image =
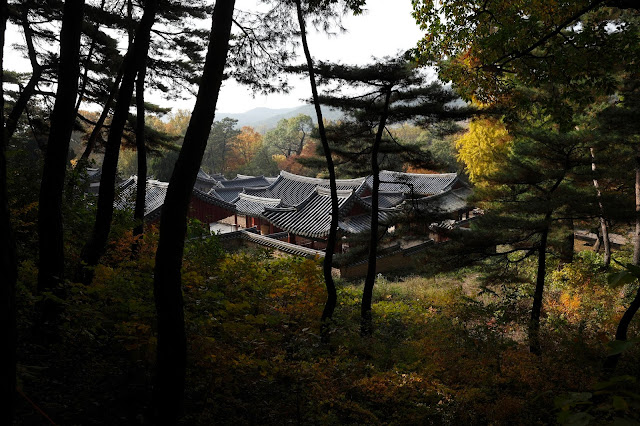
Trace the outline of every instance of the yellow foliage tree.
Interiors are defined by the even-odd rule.
[[[232,153],[229,162],[229,168],[232,170],[237,170],[248,164],[255,155],[262,143],[262,136],[251,127],[247,126],[241,127],[241,133],[235,137],[231,142],[231,149]]]
[[[466,133],[456,141],[456,147],[458,151],[458,160],[464,164],[469,174],[470,180],[477,184],[481,184],[485,178],[498,171],[506,165],[507,157],[511,149],[512,139],[507,130],[503,122],[499,120],[482,118],[473,120],[470,124],[468,132]]]

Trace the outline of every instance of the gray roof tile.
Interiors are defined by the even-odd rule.
[[[381,182],[379,191],[384,192],[392,192],[425,196],[439,193],[450,189],[459,181],[456,173],[436,174],[424,174],[408,173],[389,171],[380,171],[379,177]],[[367,176],[367,183],[371,188],[373,181],[373,176]]]
[[[312,194],[318,186],[326,188],[329,188],[329,179],[314,178],[296,175],[285,171],[281,171],[280,176],[271,184],[268,187],[259,189],[248,189],[244,191],[251,195],[264,198],[280,199],[284,205],[292,206],[296,206],[300,204]],[[365,178],[359,178],[355,179],[340,179],[336,181],[338,190],[354,190],[360,188],[364,182]]]
[[[279,228],[290,232],[297,235],[313,238],[325,237],[329,232],[331,217],[331,204],[330,191],[320,186],[316,186],[315,190],[302,202],[298,206],[292,207],[266,208],[262,216]],[[357,196],[353,190],[339,190],[338,196],[341,213],[348,210],[355,200]]]
[[[229,188],[245,188],[266,187],[270,184],[264,176],[258,176],[256,177],[245,177],[238,179],[238,178],[231,180],[220,181],[219,183],[222,187]]]
[[[236,202],[235,203],[238,213],[256,217],[259,217],[263,212],[267,208],[281,207],[282,204],[280,199],[263,198],[254,196],[248,194],[240,193]]]
[[[155,180],[148,180],[146,188],[145,209],[145,219],[159,214],[167,192],[168,183]],[[132,176],[119,185],[118,190],[118,195],[114,202],[114,207],[118,209],[133,209],[135,205],[135,201],[137,186],[137,176]]]

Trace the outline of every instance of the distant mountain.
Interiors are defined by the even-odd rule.
[[[263,107],[255,108],[243,113],[228,113],[220,112],[216,113],[216,120],[220,120],[226,117],[238,120],[238,128],[245,126],[252,126],[256,131],[263,132],[275,127],[279,121],[285,118],[290,118],[302,114],[309,115],[315,124],[317,121],[314,106],[309,104],[296,107],[275,109],[267,108]],[[322,107],[323,117],[328,120],[334,121],[338,120],[342,117],[342,113],[338,110],[332,108]]]

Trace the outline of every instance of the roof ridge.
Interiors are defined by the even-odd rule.
[[[295,180],[301,182],[313,183],[317,185],[324,184],[329,184],[330,180],[321,178],[310,177],[299,175],[289,172],[282,170],[279,175],[290,180]],[[336,179],[336,183],[338,184],[356,183],[361,184],[367,177],[358,177],[360,178],[344,179]]]
[[[380,174],[381,173],[386,173],[403,175],[414,176],[432,177],[439,176],[457,176],[457,172],[445,173],[414,173],[404,172],[385,170],[381,170]]]
[[[324,186],[317,185],[315,188],[315,192],[322,196],[330,196],[331,194],[331,190],[332,189],[323,187]],[[348,198],[351,194],[355,193],[353,189],[348,189],[344,190],[336,190],[338,197],[344,198]]]
[[[283,201],[279,198],[275,198],[261,197],[241,192],[237,194],[239,199],[244,199],[253,201],[272,202],[280,203]]]

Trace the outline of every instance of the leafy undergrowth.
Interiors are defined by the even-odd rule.
[[[410,277],[392,282],[379,275],[375,288],[373,310],[375,330],[371,338],[358,335],[361,283],[339,282],[339,305],[329,329],[330,343],[321,343],[319,320],[325,297],[319,261],[273,257],[265,251],[225,254],[214,239],[193,239],[186,247],[183,280],[189,351],[184,424],[543,424],[578,421],[597,422],[634,417],[638,350],[625,351],[620,369],[626,393],[611,391],[600,377],[601,362],[631,289],[611,289],[591,258],[582,258],[550,276],[544,312],[542,356],[530,355],[524,333],[530,307],[531,288],[526,284],[503,284],[490,291],[481,284],[479,268],[435,277]],[[91,286],[69,283],[65,288],[68,299],[59,302],[61,313],[56,335],[44,338],[33,333],[36,270],[29,261],[22,264],[20,287],[20,387],[25,397],[18,402],[19,424],[47,423],[34,404],[58,424],[144,424],[148,418],[156,344],[152,285],[154,237],[144,242],[139,260],[129,260],[130,241],[125,238],[112,245]]]

